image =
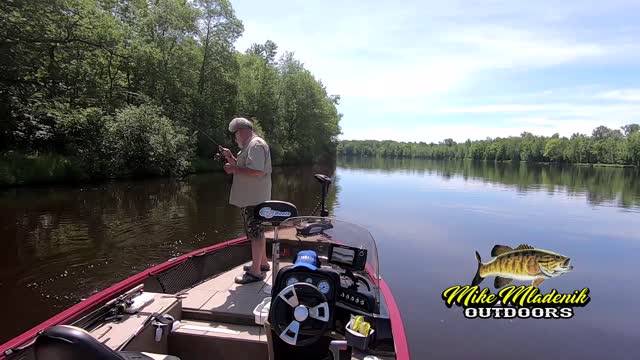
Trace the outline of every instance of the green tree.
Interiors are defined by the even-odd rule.
[[[0,151],[15,150],[29,154],[45,152],[71,157],[76,156],[86,172],[96,176],[109,175],[110,131],[119,122],[148,127],[137,115],[139,110],[160,122],[153,139],[175,135],[177,143],[166,147],[141,146],[156,141],[137,137],[136,146],[125,144],[124,149],[136,154],[119,154],[115,159],[130,159],[120,163],[117,173],[166,173],[166,166],[153,157],[161,154],[178,169],[185,168],[169,148],[186,146],[185,155],[195,149],[197,155],[209,158],[216,149],[209,135],[218,142],[233,146],[226,127],[231,118],[238,115],[254,118],[268,139],[281,162],[314,161],[322,155],[335,155],[341,115],[336,111],[340,96],[327,94],[324,86],[288,51],[276,60],[278,46],[272,41],[252,45],[246,54],[240,54],[233,45],[245,29],[228,0],[164,0],[160,1],[122,0],[91,1],[87,0],[19,0],[0,3],[0,114]],[[197,142],[183,141],[184,129],[197,136]],[[86,147],[98,144],[103,147],[89,153]],[[145,168],[141,159],[145,159],[152,168]]]
[[[499,138],[474,141],[468,140],[463,143],[455,143],[452,139],[448,139],[438,144],[414,143],[400,143],[392,141],[354,141],[342,142],[338,148],[340,154],[355,155],[359,154],[415,158],[448,159],[465,159],[495,161],[506,161],[504,160],[535,162],[546,161],[580,163],[602,163],[626,165],[635,164],[636,133],[634,123],[622,128],[625,132],[631,134],[626,137],[618,130],[612,130],[602,126],[594,130],[592,137],[577,133],[568,138],[555,134],[551,137],[537,136],[527,132],[522,133],[519,137]]]
[[[623,126],[620,128],[624,131],[624,135],[628,137],[629,136],[636,132],[640,131],[640,125],[638,124],[629,124],[624,126]]]
[[[162,115],[159,107],[150,105],[128,106],[118,111],[114,117],[109,118],[106,125],[107,133],[103,146],[110,159],[114,160],[113,168],[117,172],[138,174],[171,175],[183,174],[188,170],[193,153],[192,149],[194,139],[190,138],[186,128],[174,125],[171,120]]]
[[[548,140],[545,146],[544,157],[548,158],[550,161],[557,162],[562,162],[565,149],[565,145],[563,141],[557,137]]]
[[[640,131],[637,131],[628,136],[628,144],[629,158],[631,163],[636,166],[640,168]]]

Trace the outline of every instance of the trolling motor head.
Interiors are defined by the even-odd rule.
[[[324,186],[328,187],[332,182],[330,178],[327,176],[323,174],[315,174],[314,176],[318,182],[319,182]]]

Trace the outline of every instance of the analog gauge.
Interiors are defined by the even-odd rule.
[[[287,281],[287,286],[289,286],[299,282],[297,278],[294,277],[290,277]]]
[[[330,287],[329,283],[326,281],[323,280],[319,282],[318,287],[321,292],[326,295],[327,294],[329,293]]]
[[[305,281],[306,283],[313,284],[313,280],[311,278],[307,278]]]

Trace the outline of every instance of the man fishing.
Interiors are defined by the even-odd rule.
[[[244,267],[245,273],[235,278],[236,283],[243,284],[263,280],[265,276],[264,272],[269,271],[270,268],[266,254],[266,240],[263,227],[254,217],[254,206],[271,199],[271,171],[272,173],[270,150],[267,142],[254,132],[252,123],[244,117],[233,118],[229,125],[229,131],[234,134],[236,142],[241,149],[236,158],[228,148],[220,147],[221,154],[225,157],[227,163],[223,166],[226,174],[233,174],[233,181],[230,193],[229,203],[240,208],[247,237],[251,241],[252,265]]]

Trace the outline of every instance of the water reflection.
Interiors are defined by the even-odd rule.
[[[148,267],[180,254],[243,235],[243,229],[239,210],[228,204],[230,178],[225,174],[214,173],[191,176],[178,181],[165,179],[115,182],[98,186],[23,188],[0,191],[0,288],[0,307],[6,326],[0,327],[0,341],[4,341],[53,315],[57,312],[85,297]],[[336,164],[274,169],[272,198],[294,203],[301,214],[309,214],[320,200],[320,185],[312,175],[319,172],[333,177]],[[338,188],[332,185],[327,201],[328,210],[332,212],[336,202]],[[16,315],[15,307],[33,309],[26,314]]]
[[[553,164],[502,163],[463,161],[438,161],[422,159],[397,159],[346,157],[340,159],[340,166],[349,169],[370,170],[381,175],[386,175],[396,173],[425,176],[437,175],[445,179],[459,177],[467,181],[471,180],[487,183],[505,185],[516,190],[522,194],[532,191],[547,191],[550,195],[561,191],[571,196],[587,196],[588,202],[593,205],[612,205],[627,209],[640,207],[640,185],[638,169],[629,168],[599,167]]]
[[[562,358],[600,359],[605,358],[628,359],[636,357],[640,331],[635,322],[635,298],[640,295],[636,277],[640,267],[632,255],[640,249],[638,230],[638,176],[628,170],[604,168],[578,168],[535,165],[379,159],[340,159],[338,168],[341,190],[337,216],[355,221],[370,229],[376,239],[380,256],[380,271],[392,289],[403,314],[412,358],[462,359],[471,358],[519,359]],[[589,286],[591,301],[585,308],[577,308],[573,318],[560,320],[521,319],[504,320],[488,319],[465,320],[462,310],[447,308],[441,298],[442,291],[454,285],[470,284],[477,270],[476,250],[486,262],[491,249],[498,244],[513,247],[524,244],[570,256],[574,268],[569,274],[543,281],[539,288],[545,295],[553,289],[566,294]],[[493,278],[482,285],[493,290]],[[530,281],[514,281],[514,285],[529,285]]]
[[[312,176],[320,172],[335,177],[328,198],[329,213],[369,228],[377,242],[381,273],[391,287],[403,312],[412,358],[503,358],[536,359],[541,357],[632,358],[640,335],[634,315],[638,264],[632,256],[640,249],[637,227],[640,190],[637,172],[629,169],[538,165],[351,158],[328,166],[277,168],[273,176],[273,198],[293,202],[301,214],[309,214],[319,202],[320,185]],[[0,328],[0,342],[18,334],[88,295],[167,258],[243,234],[238,210],[228,205],[229,183],[225,174],[194,175],[180,181],[156,180],[121,182],[82,188],[28,188],[0,192],[0,305],[5,326]],[[470,283],[478,267],[474,252],[479,251],[485,260],[495,244],[514,246],[525,243],[572,257],[573,272],[541,283],[541,290],[546,293],[553,288],[566,293],[587,286],[592,289],[591,302],[570,320],[547,321],[541,320],[464,320],[461,311],[446,309],[439,295],[451,285]]]

